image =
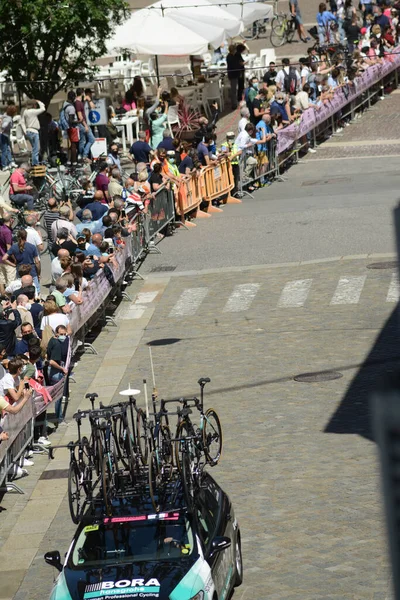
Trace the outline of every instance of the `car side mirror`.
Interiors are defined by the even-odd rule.
[[[212,556],[230,547],[231,545],[231,540],[229,537],[223,536],[218,536],[213,539],[213,540],[211,544],[211,551],[210,556]]]
[[[63,568],[61,561],[60,551],[51,551],[46,553],[45,552],[44,558],[45,562],[50,565],[54,567],[61,572]]]

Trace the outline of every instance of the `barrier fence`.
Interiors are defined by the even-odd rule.
[[[70,322],[73,333],[70,346],[72,354],[85,339],[88,333],[105,315],[109,302],[120,293],[124,278],[144,257],[154,245],[154,238],[171,223],[179,219],[182,224],[189,224],[188,218],[207,216],[221,210],[212,203],[240,202],[231,197],[232,190],[240,197],[247,193],[245,186],[251,181],[279,178],[281,165],[291,156],[296,155],[305,144],[297,144],[306,136],[313,135],[314,139],[324,126],[335,128],[335,116],[354,116],[354,112],[361,107],[370,107],[373,96],[382,95],[385,78],[393,77],[397,88],[397,70],[400,66],[400,54],[388,55],[382,64],[371,66],[350,86],[337,90],[333,99],[318,111],[313,108],[304,111],[299,121],[278,132],[277,139],[270,142],[263,161],[258,157],[249,163],[249,155],[243,153],[239,162],[232,165],[225,155],[220,156],[217,164],[213,164],[190,176],[184,176],[174,188],[161,186],[145,209],[132,215],[129,222],[130,236],[125,239],[125,246],[115,252],[113,260],[94,276],[84,293],[84,302],[80,305],[75,305],[71,313]],[[10,466],[20,458],[27,447],[33,440],[35,419],[57,401],[68,395],[68,376],[61,379],[56,385],[47,387],[43,390],[37,387],[31,402],[27,403],[19,413],[3,417],[3,429],[9,433],[9,440],[0,443],[0,487],[5,483]]]

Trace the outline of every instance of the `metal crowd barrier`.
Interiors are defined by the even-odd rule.
[[[300,118],[294,123],[278,131],[276,145],[270,145],[268,156],[269,160],[269,166],[267,171],[263,171],[256,165],[254,174],[250,178],[245,176],[246,162],[246,157],[241,158],[240,165],[241,176],[239,186],[238,196],[251,195],[246,188],[265,177],[282,180],[282,170],[286,167],[288,162],[297,163],[299,152],[306,149],[309,143],[315,146],[318,138],[328,132],[336,136],[339,121],[354,120],[356,113],[371,108],[372,103],[383,98],[385,84],[393,80],[394,88],[398,88],[398,70],[400,66],[400,54],[398,49],[394,49],[392,53],[385,56],[384,62],[368,67],[364,73],[352,82],[337,90],[333,98],[318,110],[312,107],[303,112]]]
[[[33,399],[25,404],[19,413],[15,414],[7,414],[2,420],[2,427],[9,435],[9,440],[0,442],[0,489],[7,477],[8,472],[12,465],[20,458],[27,447],[33,441],[34,417],[35,408]]]
[[[175,220],[174,199],[173,192],[162,186],[157,192],[145,211],[136,213],[130,221],[131,234],[129,238],[125,238],[125,247],[114,254],[116,266],[110,264],[108,273],[103,270],[99,271],[90,282],[85,292],[84,302],[80,305],[75,305],[70,316],[70,323],[73,333],[71,337],[71,355],[78,348],[78,342],[83,343],[88,332],[95,326],[99,319],[106,318],[105,313],[110,300],[121,290],[122,283],[127,271],[144,257],[156,235],[170,223]],[[12,415],[8,414],[4,417],[3,429],[9,433],[9,440],[0,443],[0,488],[4,485],[9,470],[13,463],[19,460],[28,446],[33,442],[35,419],[57,401],[63,398],[68,380],[65,376],[53,386],[46,386],[46,397],[38,393],[33,394],[32,401],[28,402],[19,413]],[[6,486],[23,493],[14,483]]]

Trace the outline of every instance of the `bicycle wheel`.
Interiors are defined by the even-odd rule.
[[[193,504],[194,500],[195,491],[194,482],[193,476],[191,470],[190,458],[187,452],[183,451],[182,458],[182,467],[181,478],[183,491],[188,507],[191,508]]]
[[[108,517],[112,515],[111,494],[111,475],[110,468],[107,456],[103,456],[101,463],[101,483],[102,493],[105,511]]]
[[[185,442],[179,441],[174,441],[174,459],[175,463],[178,468],[179,472],[182,473],[182,455],[184,451],[184,446]],[[178,424],[176,431],[175,438],[180,439],[189,437],[191,434],[189,423],[185,420],[181,420]],[[187,445],[190,442],[186,442]]]
[[[173,465],[173,448],[171,440],[172,438],[169,426],[165,423],[166,424],[161,424],[160,429],[162,444],[162,455],[163,461],[167,464],[171,466]]]
[[[208,464],[215,466],[218,462],[220,458],[222,449],[222,430],[219,418],[215,410],[210,407],[206,412],[204,417],[203,434],[204,451]]]
[[[149,478],[149,491],[153,507],[156,513],[160,511],[160,504],[159,500],[160,490],[159,488],[160,484],[160,473],[158,464],[155,452],[153,450],[149,456],[148,466]]]
[[[140,457],[144,467],[148,464],[148,451],[147,436],[146,417],[144,412],[142,409],[138,409],[136,423],[137,421],[137,440]]]
[[[68,497],[69,507],[71,518],[74,524],[78,524],[80,522],[82,509],[81,502],[81,496],[80,473],[78,468],[75,462],[70,464],[68,475]]]
[[[282,15],[276,15],[273,19],[271,23],[271,30],[270,39],[272,46],[276,47],[280,47],[284,44],[286,37],[286,18]]]
[[[256,22],[249,24],[243,33],[243,37],[247,40],[252,40],[257,39],[258,35],[259,27],[259,23],[257,20]]]
[[[286,33],[286,39],[288,43],[291,43],[292,42],[296,32],[296,25],[294,22],[290,22],[290,20],[287,24]]]

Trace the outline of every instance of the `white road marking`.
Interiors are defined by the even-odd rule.
[[[201,287],[199,288],[191,288],[184,290],[175,305],[172,309],[169,316],[183,316],[194,315],[204,299],[208,293],[208,287]]]
[[[397,273],[393,273],[392,276],[387,295],[386,302],[398,302],[400,297],[400,287]]]
[[[313,279],[306,279],[302,280],[296,280],[288,282],[285,286],[282,292],[278,303],[278,307],[299,307],[303,306],[307,299],[312,283]]]
[[[242,284],[236,285],[224,308],[223,307],[223,312],[239,312],[247,310],[250,306],[256,295],[261,285],[260,283],[253,284],[249,283],[247,284]]]
[[[139,292],[135,301],[135,304],[145,304],[153,302],[153,300],[157,297],[158,293],[157,291],[153,291],[153,292]]]
[[[366,278],[366,276],[352,276],[350,277],[342,277],[339,281],[336,289],[330,303],[332,305],[358,304],[360,297]]]
[[[137,306],[131,305],[126,311],[126,312],[120,315],[120,319],[125,320],[138,319],[142,317],[146,310],[146,307],[142,306]]]

